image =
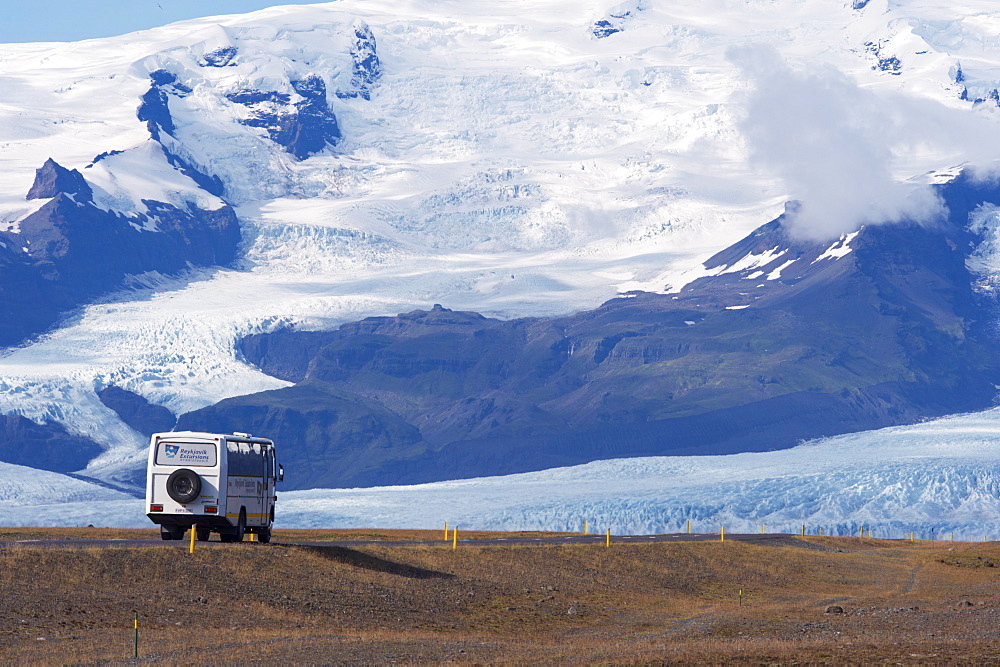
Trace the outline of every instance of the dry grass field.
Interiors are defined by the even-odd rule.
[[[538,546],[434,546],[408,547],[310,548],[246,543],[187,551],[186,541],[169,547],[56,549],[21,546],[0,549],[0,663],[122,663],[133,654],[133,613],[139,615],[140,661],[178,663],[266,662],[334,663],[451,662],[500,663],[899,663],[996,662],[1000,652],[1000,543],[903,542],[868,539],[807,537],[767,546],[735,542]],[[42,539],[158,539],[157,532],[96,529],[1,529],[0,541]],[[440,531],[278,531],[274,539],[442,539]]]

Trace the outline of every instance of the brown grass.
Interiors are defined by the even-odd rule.
[[[189,663],[242,661],[336,663],[437,662],[596,663],[993,662],[1000,649],[1000,545],[888,541],[852,538],[804,538],[779,547],[716,542],[515,547],[431,546],[420,547],[300,548],[247,544],[198,549],[192,556],[183,545],[153,549],[51,549],[18,547],[0,550],[0,660],[4,662],[119,662],[132,655],[132,612],[139,613],[142,660]],[[282,539],[345,539],[342,531],[281,531]],[[35,538],[75,539],[81,529],[40,529]],[[393,538],[423,539],[428,531],[395,531]],[[352,531],[351,535],[384,536],[387,531]],[[844,614],[825,613],[829,605],[840,605]]]

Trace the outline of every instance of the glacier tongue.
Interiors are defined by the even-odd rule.
[[[799,534],[805,525],[808,534],[857,535],[860,527],[871,528],[873,537],[900,538],[913,531],[919,539],[948,539],[952,532],[957,540],[1000,539],[994,518],[1000,510],[1000,480],[996,452],[1000,430],[1000,408],[982,414],[957,416],[913,426],[892,428],[810,442],[789,450],[721,456],[619,459],[533,473],[418,485],[364,489],[298,491],[281,494],[279,521],[298,527],[332,527],[435,528],[445,521],[462,529],[580,531],[585,519],[594,531],[628,535],[685,531],[690,519],[693,532],[760,532],[762,524],[767,532]]]

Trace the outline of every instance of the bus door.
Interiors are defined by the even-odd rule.
[[[267,521],[266,506],[264,500],[267,484],[266,468],[267,462],[267,448],[263,445],[258,445],[262,454],[256,458],[256,470],[255,475],[259,476],[258,483],[256,484],[255,511],[257,518],[255,525],[265,525]]]
[[[265,451],[265,455],[262,459],[264,467],[261,502],[262,525],[268,525],[270,521],[274,492],[274,474],[275,460],[274,449],[268,446]]]

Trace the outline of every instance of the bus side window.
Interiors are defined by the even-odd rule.
[[[248,476],[256,474],[253,466],[254,460],[250,447],[246,443],[230,442],[227,447],[228,462],[230,475],[239,476]]]

